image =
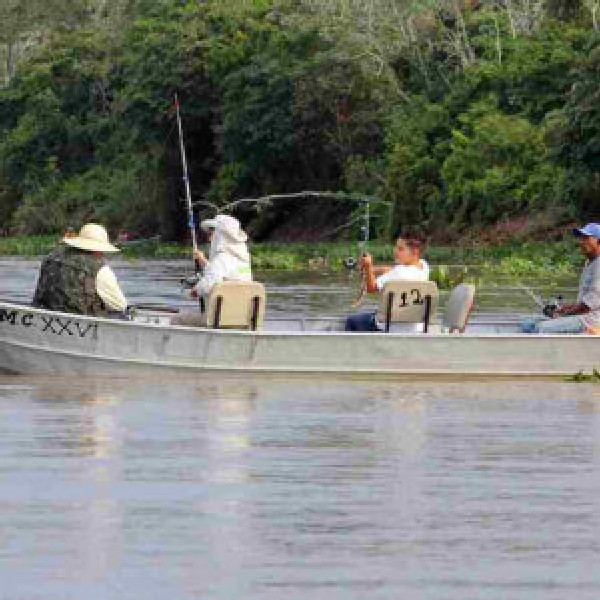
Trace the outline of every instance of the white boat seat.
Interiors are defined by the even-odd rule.
[[[438,289],[436,283],[431,281],[415,281],[397,280],[386,283],[382,292],[376,319],[384,325],[384,331],[389,332],[391,323],[422,323],[424,332],[428,331],[430,322],[436,311],[438,299]]]
[[[206,322],[207,327],[257,330],[262,328],[265,312],[266,294],[264,285],[259,282],[226,281],[215,285],[212,289],[207,299]]]
[[[475,286],[470,284],[460,284],[452,290],[447,301],[443,315],[442,322],[443,331],[464,333],[467,323],[469,315],[473,306],[475,291]]]

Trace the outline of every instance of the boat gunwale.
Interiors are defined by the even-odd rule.
[[[144,329],[171,330],[189,335],[207,334],[220,336],[265,337],[279,338],[284,337],[308,337],[371,338],[375,335],[379,338],[380,333],[386,338],[397,339],[442,339],[446,340],[477,339],[551,340],[555,339],[580,341],[586,339],[591,341],[583,343],[596,343],[600,336],[585,334],[555,334],[501,333],[472,333],[468,331],[464,333],[430,332],[357,332],[333,331],[275,331],[261,330],[253,331],[237,329],[226,329],[206,328],[172,324],[148,323],[56,311],[34,307],[29,304],[9,302],[0,299],[0,308],[8,307],[12,309],[32,311],[36,314],[50,314],[70,318],[75,318],[86,322],[105,323],[111,326],[130,328],[140,327]],[[282,318],[283,321],[294,321],[294,318]],[[494,321],[485,321],[485,325],[493,325]],[[497,321],[497,323],[506,323],[506,321]]]

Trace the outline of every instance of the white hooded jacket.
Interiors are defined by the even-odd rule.
[[[204,270],[203,275],[195,287],[198,295],[207,296],[214,285],[225,280],[248,281],[252,280],[250,256],[246,243],[235,241],[222,232],[219,228],[215,228],[209,252],[209,260]]]

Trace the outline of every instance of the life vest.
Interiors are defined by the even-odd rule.
[[[34,306],[50,310],[95,316],[105,314],[106,308],[96,290],[96,277],[103,264],[103,260],[92,253],[64,245],[60,245],[45,258],[42,263],[33,302]]]

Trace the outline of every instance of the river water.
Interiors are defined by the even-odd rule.
[[[143,381],[7,376],[0,376],[0,596],[1,600],[255,599],[392,599],[597,600],[600,596],[600,522],[600,388],[590,384],[528,382],[367,384],[258,378]],[[270,311],[342,312],[353,293],[352,282],[314,274],[308,277],[273,276],[268,289]],[[176,285],[186,266],[179,262],[113,263],[127,295],[132,300],[186,304]],[[37,261],[0,260],[0,297],[27,301],[35,285]],[[523,309],[528,305],[514,293],[488,289],[487,307],[496,295]]]

